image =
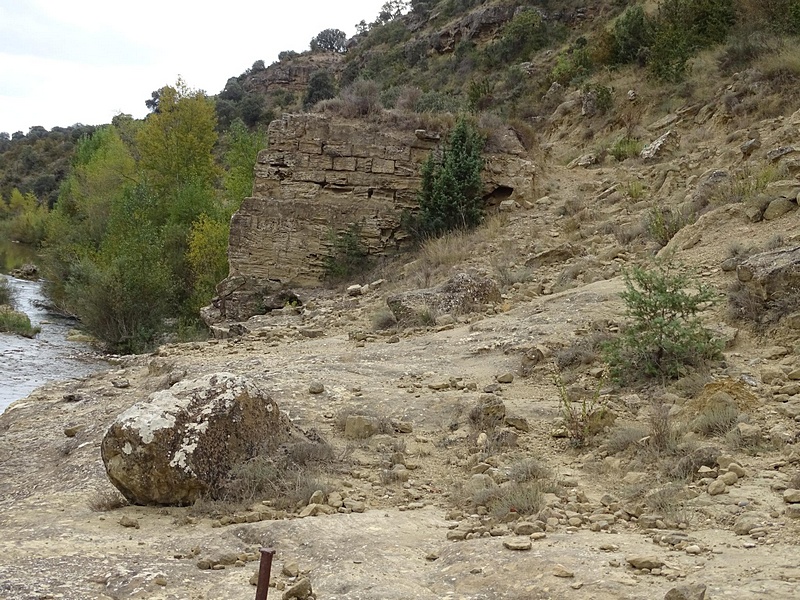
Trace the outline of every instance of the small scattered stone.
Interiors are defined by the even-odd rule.
[[[534,533],[540,532],[541,529],[540,526],[532,522],[524,521],[515,523],[513,530],[516,535],[530,535]]]
[[[717,479],[708,486],[707,491],[710,496],[714,496],[722,494],[726,491],[727,486],[722,480]]]
[[[509,384],[513,382],[514,378],[514,374],[511,372],[507,372],[500,375],[496,376],[496,382],[503,384]]]
[[[640,569],[648,569],[650,570],[662,567],[665,563],[654,555],[631,555],[626,557],[626,561],[635,568]]]
[[[130,518],[124,515],[118,522],[121,526],[128,528],[132,528],[139,529],[140,527],[138,520]]]
[[[505,424],[518,430],[524,432],[530,432],[530,426],[526,418],[521,417],[505,416]]]
[[[160,586],[166,586],[168,582],[167,581],[166,577],[162,575],[158,575],[153,579],[153,583]]]
[[[130,387],[129,380],[124,378],[118,378],[111,381],[112,386],[116,388],[123,389]]]
[[[312,588],[310,580],[308,578],[304,577],[285,591],[282,596],[283,600],[297,599],[301,600],[309,597],[312,592]]]
[[[697,555],[701,553],[702,552],[701,548],[698,545],[694,544],[690,545],[685,548],[685,552],[690,555]]]
[[[750,512],[741,515],[734,524],[734,533],[737,535],[747,535],[755,528],[761,525],[762,518],[760,515]]]
[[[664,600],[704,600],[707,587],[705,584],[692,584],[688,585],[683,585],[670,589],[665,595]]]
[[[784,491],[783,498],[784,502],[791,504],[800,503],[800,489],[787,489]]]
[[[325,386],[321,382],[317,381],[312,381],[308,388],[308,394],[320,394],[325,391]]]
[[[300,573],[299,564],[295,561],[289,561],[284,564],[282,570],[282,574],[287,577],[298,577]]]
[[[745,471],[742,466],[735,462],[731,462],[727,467],[730,472],[736,473],[737,477],[741,478],[745,477]]]
[[[503,546],[509,550],[520,551],[526,551],[531,549],[532,544],[530,539],[511,538],[507,538],[503,540]]]
[[[437,552],[432,552],[427,555],[426,555],[425,559],[428,561],[434,561],[438,560],[440,556]]]
[[[558,564],[553,569],[553,575],[560,578],[572,578],[575,576],[574,572],[566,568],[562,565]]]
[[[728,486],[734,485],[738,480],[738,475],[732,471],[728,471],[720,476],[719,479]]]
[[[73,438],[85,427],[82,425],[68,425],[63,431],[65,436],[69,438]]]

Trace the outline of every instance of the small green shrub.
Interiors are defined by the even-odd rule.
[[[611,59],[614,64],[625,64],[639,62],[644,62],[646,52],[652,43],[653,35],[653,25],[652,20],[644,11],[643,7],[638,4],[626,10],[614,25],[612,39]]]
[[[331,447],[324,443],[302,443],[290,447],[286,455],[276,456],[258,456],[234,468],[220,489],[212,492],[214,499],[237,503],[268,499],[278,508],[293,508],[299,503],[305,504],[316,490],[328,491],[329,485],[319,477],[319,469],[332,463],[334,459]]]
[[[313,106],[318,102],[334,97],[336,94],[335,82],[331,74],[327,71],[317,71],[310,76],[306,95],[304,99],[303,106],[307,109]]]
[[[7,305],[13,308],[16,306],[16,295],[9,281],[4,277],[0,275],[0,305]]]
[[[559,28],[544,21],[539,13],[533,10],[523,10],[516,15],[505,27],[499,40],[488,46],[484,52],[484,57],[489,66],[506,65],[519,60],[529,60],[531,54],[547,46],[552,41],[559,38],[563,32]]]
[[[560,409],[566,430],[566,435],[574,447],[584,447],[598,433],[613,421],[613,416],[607,411],[600,393],[602,386],[606,380],[605,375],[599,379],[593,394],[584,396],[577,402],[573,402],[567,390],[557,366],[554,363],[552,373],[553,381],[558,391],[560,404]],[[611,422],[606,418],[611,415]]]
[[[639,156],[643,147],[643,143],[639,140],[627,137],[624,137],[617,140],[608,150],[611,155],[618,161],[622,161],[629,158],[634,158]]]
[[[663,247],[685,226],[689,224],[694,220],[692,215],[687,215],[680,210],[672,209],[665,209],[654,207],[648,212],[646,229],[651,238]]]
[[[605,444],[606,449],[609,455],[614,455],[624,451],[632,445],[637,443],[649,435],[648,429],[642,426],[634,425],[619,426],[612,430]]]
[[[511,464],[508,469],[509,479],[518,483],[522,483],[539,480],[546,480],[553,477],[553,473],[546,467],[541,464],[537,459],[531,458],[527,458]]]
[[[91,496],[87,503],[92,512],[107,512],[127,506],[129,503],[116,489],[103,491],[99,491]]]
[[[392,312],[386,308],[382,308],[375,313],[372,320],[372,328],[377,331],[391,329],[397,325],[397,321]]]
[[[490,514],[500,520],[511,512],[523,515],[533,515],[539,512],[544,506],[544,501],[541,484],[537,482],[529,482],[521,483],[513,482],[507,488],[497,488],[502,490],[487,501],[486,505]]]
[[[591,57],[588,51],[585,47],[573,48],[570,52],[559,55],[553,68],[550,75],[551,80],[565,86],[569,85],[572,81],[580,81],[589,75],[592,70],[592,64]]]
[[[17,334],[25,337],[32,338],[42,330],[39,326],[33,327],[28,316],[22,313],[11,310],[0,310],[0,332],[8,332]]]
[[[625,291],[620,294],[626,305],[627,323],[621,335],[605,346],[604,353],[614,378],[625,383],[651,378],[676,379],[685,373],[688,366],[700,366],[720,356],[721,346],[701,324],[698,314],[704,306],[717,300],[715,292],[706,286],[692,281],[686,276],[675,272],[665,263],[659,263],[649,271],[638,266],[624,273]]]
[[[330,254],[323,259],[323,267],[325,278],[330,282],[340,282],[364,272],[369,269],[370,264],[368,251],[361,241],[360,225],[350,224],[346,230],[337,233],[331,232],[330,239],[332,249]]]
[[[636,180],[631,180],[627,185],[625,190],[628,196],[632,200],[637,201],[643,198],[645,194],[645,187],[640,181]]]

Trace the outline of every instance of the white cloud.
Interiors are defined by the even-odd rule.
[[[215,94],[222,90],[227,79],[242,72],[258,60],[272,63],[282,49],[307,50],[309,40],[323,28],[339,28],[352,35],[357,21],[374,19],[385,0],[362,0],[341,3],[322,0],[267,1],[233,0],[213,4],[178,0],[103,0],[36,0],[30,1],[0,0],[0,131],[27,131],[32,126],[66,126],[79,122],[86,124],[107,124],[116,113],[125,112],[141,118],[147,112],[144,103],[152,91],[183,77],[188,85]]]

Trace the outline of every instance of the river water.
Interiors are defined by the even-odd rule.
[[[8,333],[0,333],[0,413],[14,401],[26,397],[31,391],[47,382],[79,378],[106,367],[101,355],[88,344],[67,340],[67,334],[77,325],[73,320],[49,313],[36,303],[42,300],[41,283],[22,280],[10,277],[7,273],[27,262],[36,262],[33,251],[0,239],[0,277],[6,277],[16,293],[16,308],[29,316],[33,325],[41,326],[41,332],[35,338],[30,339]]]

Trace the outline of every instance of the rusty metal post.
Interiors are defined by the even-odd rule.
[[[261,555],[258,582],[255,600],[267,600],[273,558],[275,554],[275,550],[271,548],[260,548]]]

